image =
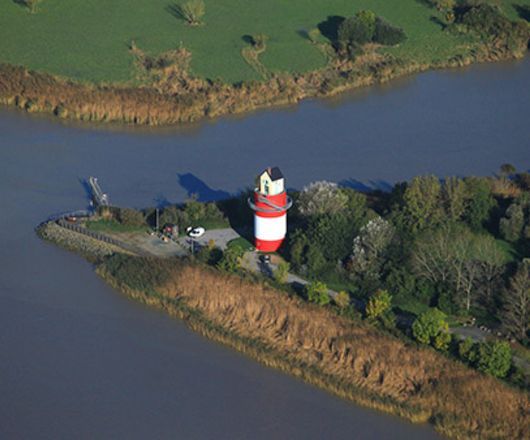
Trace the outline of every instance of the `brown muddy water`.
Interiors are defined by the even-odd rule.
[[[290,187],[299,188],[313,180],[328,179],[358,188],[370,187],[387,188],[391,183],[425,173],[440,175],[489,175],[507,161],[524,170],[530,169],[530,58],[517,62],[476,66],[463,70],[432,72],[395,82],[389,86],[368,88],[334,101],[308,101],[295,108],[263,111],[241,118],[227,118],[187,129],[148,130],[110,127],[66,125],[51,119],[0,108],[0,437],[5,438],[47,438],[318,439],[358,439],[438,438],[429,426],[412,425],[397,418],[353,405],[276,371],[267,368],[189,331],[183,323],[121,297],[96,277],[89,262],[37,239],[32,229],[50,214],[87,207],[87,197],[79,179],[95,174],[115,204],[139,207],[182,201],[190,193],[197,193],[202,200],[223,198],[251,185],[255,174],[267,165],[280,165]]]

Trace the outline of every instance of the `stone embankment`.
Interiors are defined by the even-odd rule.
[[[127,249],[115,240],[93,232],[74,224],[70,224],[63,220],[56,221],[48,222],[44,223],[37,228],[37,232],[41,238],[55,243],[64,248],[81,254],[91,261],[96,261],[104,257],[117,253],[123,253],[135,256],[136,252]]]

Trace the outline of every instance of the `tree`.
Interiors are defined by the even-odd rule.
[[[301,214],[306,217],[325,214],[333,215],[345,209],[348,202],[348,196],[334,183],[323,181],[314,182],[303,188],[301,192],[296,206]]]
[[[121,208],[118,213],[118,220],[121,224],[129,226],[141,226],[145,225],[145,219],[143,213],[134,209],[126,208]]]
[[[517,271],[510,281],[508,288],[504,291],[503,300],[504,306],[501,316],[503,325],[507,330],[521,341],[526,340],[530,326],[530,262],[524,262],[519,267]]]
[[[203,0],[189,0],[182,4],[174,4],[172,9],[177,16],[182,19],[186,21],[190,26],[196,26],[202,24],[201,20],[205,13],[205,5]]]
[[[430,344],[440,350],[446,350],[451,340],[448,323],[446,321],[446,315],[436,308],[431,308],[419,316],[414,322],[412,326],[412,329],[415,339],[424,344]]]
[[[330,299],[327,286],[322,282],[318,281],[314,281],[306,286],[306,294],[309,301],[316,304],[321,305],[326,305],[330,303]]]
[[[371,11],[360,11],[353,17],[346,18],[339,26],[337,36],[339,44],[342,49],[346,49],[348,46],[357,44],[362,45],[372,41],[375,31],[376,15]]]
[[[417,275],[427,279],[445,289],[450,288],[453,293],[457,305],[469,312],[472,304],[485,284],[492,283],[500,277],[504,262],[504,257],[493,237],[485,235],[475,235],[467,228],[456,225],[445,225],[434,232],[426,233],[416,241],[412,256],[412,264]]]
[[[314,244],[310,244],[307,248],[306,257],[306,262],[308,270],[312,276],[318,275],[322,271],[326,265],[326,261],[322,253],[318,247]]]
[[[500,168],[500,173],[503,178],[508,178],[516,172],[516,168],[511,164],[507,163],[503,164],[502,164]]]
[[[345,309],[350,305],[351,299],[349,294],[345,291],[342,291],[338,292],[334,299],[335,304],[341,309]]]
[[[500,220],[499,229],[501,234],[504,239],[510,242],[517,242],[522,236],[525,225],[525,218],[523,206],[520,203],[514,202],[507,209],[504,217]]]
[[[380,275],[380,271],[386,251],[393,239],[395,234],[395,230],[391,223],[385,220],[380,217],[376,217],[363,226],[360,231],[358,236],[354,239],[352,253],[350,260],[349,269],[359,276],[378,279]]]
[[[376,43],[389,46],[393,46],[398,44],[406,40],[406,36],[404,31],[400,28],[394,26],[390,24],[380,17],[377,16],[375,24],[375,32],[372,40]]]
[[[411,231],[416,232],[423,230],[428,227],[432,227],[437,225],[442,221],[441,198],[441,187],[439,179],[434,176],[420,176],[413,179],[405,191],[403,198],[405,204],[404,211],[405,221]]]
[[[274,277],[276,281],[282,284],[284,284],[287,282],[290,268],[289,263],[285,262],[286,261],[283,261],[279,262],[274,273]]]
[[[445,11],[454,9],[456,2],[455,0],[428,0],[432,7],[435,7],[438,11],[445,12]]]
[[[464,214],[467,200],[466,187],[464,182],[462,179],[455,177],[449,177],[445,179],[442,190],[442,197],[446,214],[448,219],[455,222],[460,220],[463,215]]]
[[[490,216],[491,211],[497,204],[492,194],[490,181],[484,178],[473,177],[469,177],[464,180],[466,188],[468,202],[466,208],[464,215],[464,218],[468,225],[474,230],[479,231],[483,229]]]
[[[301,229],[297,229],[291,236],[289,250],[290,257],[290,261],[293,266],[296,270],[300,270],[306,261],[305,256],[308,244],[309,243],[306,235]]]
[[[496,341],[492,343],[488,342],[480,345],[479,351],[478,368],[481,371],[489,374],[495,377],[502,378],[506,376],[511,367],[512,357],[510,345],[505,341]]]
[[[391,309],[392,298],[388,291],[379,289],[370,297],[366,306],[366,315],[369,320],[374,321],[381,317]]]
[[[349,217],[343,212],[339,212],[334,215],[326,214],[310,218],[307,235],[313,246],[317,247],[326,260],[330,262],[335,262],[338,260],[342,260],[348,256],[351,250],[350,244],[356,231],[355,225],[351,222]]]

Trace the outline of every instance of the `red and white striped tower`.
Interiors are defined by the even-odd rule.
[[[254,212],[254,220],[255,244],[256,250],[263,252],[276,252],[284,240],[287,229],[287,210],[291,207],[292,203],[291,199],[286,194],[283,175],[278,167],[265,169],[257,178],[257,182],[253,197],[248,200],[249,205]]]

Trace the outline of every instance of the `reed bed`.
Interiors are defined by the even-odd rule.
[[[160,261],[118,256],[99,266],[98,273],[112,285],[128,295],[183,319],[196,331],[245,353],[269,366],[283,370],[343,397],[364,405],[402,416],[414,422],[431,422],[439,432],[454,438],[524,438],[529,431],[529,401],[528,396],[490,377],[473,370],[434,351],[387,335],[364,323],[345,320],[325,309],[311,305],[266,286],[200,266],[169,260],[160,265]],[[153,282],[146,282],[146,277],[151,278],[149,267],[156,268]]]

